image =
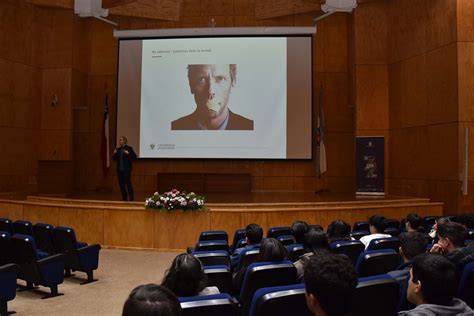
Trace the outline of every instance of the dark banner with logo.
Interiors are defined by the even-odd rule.
[[[359,194],[384,195],[384,137],[356,137],[356,193]]]

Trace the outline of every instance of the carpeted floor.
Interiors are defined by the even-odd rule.
[[[50,290],[41,286],[39,290],[18,292],[15,299],[8,304],[9,311],[15,311],[17,316],[27,315],[121,315],[123,304],[131,290],[140,284],[153,283],[160,283],[165,271],[170,265],[177,253],[171,252],[136,251],[103,249],[100,254],[99,269],[95,271],[94,277],[100,280],[86,285],[79,285],[86,277],[85,273],[76,272],[74,277],[68,278],[59,287],[59,291],[65,295],[44,300],[40,297]],[[24,281],[18,279],[18,285],[25,285]]]

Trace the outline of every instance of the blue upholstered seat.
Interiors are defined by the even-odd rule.
[[[228,242],[228,236],[227,232],[220,230],[218,230],[213,231],[202,231],[199,237],[199,241],[219,240],[226,240],[224,241]]]
[[[229,248],[226,240],[207,240],[205,241],[198,241],[195,248],[195,251],[211,251],[220,250],[229,251]]]
[[[368,221],[358,221],[359,222],[355,222],[353,225],[352,231],[369,231],[369,225]]]
[[[234,232],[233,240],[232,244],[230,248],[230,252],[233,253],[238,247],[238,242],[243,239],[245,240],[246,235],[245,237],[246,232],[245,229],[239,229]]]
[[[15,264],[9,264],[5,265],[1,265],[0,268],[0,315],[8,315],[8,307],[7,302],[13,300],[16,296],[17,274],[18,266]]]
[[[31,222],[24,220],[18,220],[13,223],[14,231],[14,233],[17,234],[27,235],[33,237],[33,226]]]
[[[269,228],[269,229],[266,236],[268,238],[276,238],[280,236],[287,235],[292,235],[291,228],[286,226],[281,226],[283,227],[273,227]]]
[[[281,242],[284,246],[290,245],[295,243],[295,239],[293,235],[280,235],[282,236],[278,236],[276,239]]]
[[[360,240],[363,236],[370,235],[370,232],[367,230],[362,230],[358,231],[352,231],[350,234],[351,237],[357,240]]]
[[[36,241],[38,249],[46,253],[53,254],[57,253],[54,241],[54,227],[51,225],[42,223],[38,223],[33,226],[33,231],[34,237]]]
[[[253,296],[249,316],[285,316],[289,315],[308,316],[312,315],[307,306],[305,296],[305,285],[302,283],[283,286],[267,287],[258,289]]]
[[[210,295],[205,296],[183,297],[179,297],[178,299],[180,302],[182,310],[182,316],[198,316],[219,315],[223,315],[236,316],[240,314],[238,304],[234,301],[230,295],[225,293]]]
[[[467,303],[470,307],[474,309],[474,262],[470,262],[464,267],[459,286],[458,293],[458,297]]]
[[[192,254],[201,261],[201,262],[203,266],[224,265],[230,267],[230,257],[227,251],[221,250],[216,250],[214,251],[194,251]]]
[[[214,286],[218,287],[221,293],[225,293],[232,294],[233,292],[232,277],[232,273],[229,266],[221,265],[217,265],[213,266],[204,266],[204,272],[207,278],[208,283],[206,284],[209,286]]]
[[[333,253],[338,254],[345,254],[351,261],[355,266],[360,254],[364,251],[365,247],[363,243],[358,240],[347,240],[345,241],[335,241],[330,244],[331,249]]]
[[[397,252],[398,252],[400,245],[400,241],[398,237],[391,237],[389,238],[379,238],[371,240],[367,248],[367,250],[392,249],[396,251]]]
[[[13,223],[10,219],[6,218],[0,218],[0,231],[8,232],[11,235],[13,235],[14,231]]]
[[[399,254],[392,249],[383,249],[381,250],[369,250],[365,251],[360,254],[356,264],[356,271],[359,277],[363,277],[387,273],[387,272],[395,270],[399,266],[401,259]]]
[[[100,245],[96,244],[88,245],[84,243],[79,243],[77,242],[75,233],[73,229],[69,227],[56,227],[54,230],[55,244],[57,251],[66,255],[65,262],[66,273],[67,277],[70,270],[75,270],[87,273],[87,280],[81,284],[84,284],[96,281],[93,277],[93,271],[98,268]]]
[[[292,261],[290,262],[295,262],[299,260],[299,257],[305,253],[305,250],[302,244],[296,243],[294,244],[288,245],[286,246],[288,253],[288,260]]]
[[[13,257],[12,250],[10,244],[10,237],[11,237],[10,233],[4,231],[0,231],[0,265],[4,265],[8,263],[13,263]]]

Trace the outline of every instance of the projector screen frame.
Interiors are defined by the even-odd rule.
[[[188,29],[169,29],[147,30],[114,31],[114,35],[118,40],[117,51],[118,49],[118,61],[120,61],[120,45],[122,41],[141,40],[166,39],[195,38],[230,38],[263,37],[267,38],[276,37],[284,37],[288,38],[295,37],[311,37],[311,74],[310,78],[311,106],[309,110],[309,116],[311,117],[310,146],[310,154],[308,158],[260,158],[238,157],[178,157],[141,157],[137,159],[180,160],[244,160],[275,161],[309,161],[314,159],[314,131],[313,108],[314,104],[313,81],[313,58],[314,34],[316,34],[316,27],[273,27],[269,28],[265,27],[261,28],[245,27],[240,28],[210,28]],[[118,134],[119,92],[119,62],[117,62],[116,95],[116,121],[115,128],[116,140],[115,147],[121,135]]]

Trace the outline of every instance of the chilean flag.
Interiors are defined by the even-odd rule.
[[[101,150],[101,158],[102,162],[103,176],[105,177],[107,176],[110,165],[109,141],[109,122],[108,99],[108,93],[106,93],[105,100],[102,129]]]

